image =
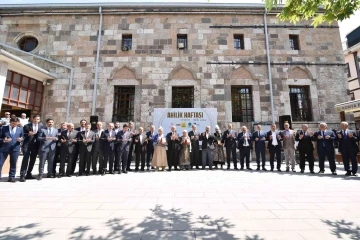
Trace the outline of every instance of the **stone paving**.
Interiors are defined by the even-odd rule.
[[[222,170],[208,171],[151,172],[116,175],[65,178],[57,179],[29,180],[25,183],[7,183],[4,177],[0,184],[0,239],[120,239],[129,240],[172,239],[214,239],[229,240],[233,239],[262,240],[284,239],[289,240],[306,240],[360,239],[360,177],[345,177],[343,171],[338,170],[339,176],[331,176],[328,167],[325,175],[315,175],[295,173]],[[342,169],[342,165],[338,165],[338,169]]]

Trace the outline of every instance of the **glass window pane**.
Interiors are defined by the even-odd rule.
[[[22,81],[22,87],[27,88],[28,88],[29,84],[29,78],[25,76],[23,76]]]
[[[38,82],[37,85],[37,91],[41,93],[43,92],[43,84],[40,82]]]
[[[35,92],[31,91],[30,90],[28,97],[28,101],[27,102],[32,105],[34,104],[35,100]]]
[[[7,77],[6,81],[9,82],[11,81],[12,76],[13,72],[9,71],[7,73]]]
[[[11,99],[16,100],[18,99],[19,93],[19,87],[15,85],[12,86]]]
[[[22,88],[20,91],[20,97],[19,101],[22,102],[26,103],[27,97],[27,90]]]
[[[41,106],[41,95],[40,94],[36,94],[35,103],[36,106]]]
[[[37,81],[33,79],[31,79],[30,85],[30,89],[35,91],[36,89],[36,85]]]
[[[10,91],[9,93],[10,89],[10,84],[6,83],[5,88],[5,89],[3,97],[5,98],[9,98]]]
[[[13,83],[19,85],[20,85],[20,83],[21,75],[17,74],[14,74],[13,77]]]

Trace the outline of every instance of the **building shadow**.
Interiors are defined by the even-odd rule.
[[[344,220],[333,221],[329,220],[322,220],[323,223],[325,223],[331,227],[331,233],[335,236],[340,239],[344,239],[359,240],[360,238],[360,227],[356,225],[352,222]]]
[[[10,240],[8,239],[15,240],[24,240],[41,239],[51,234],[51,230],[34,230],[34,232],[30,233],[22,234],[21,232],[33,229],[39,226],[39,224],[37,223],[33,223],[29,224],[15,227],[9,227],[0,230],[0,240]]]
[[[264,240],[266,239],[259,237],[257,234],[253,236],[252,237],[248,236],[245,237],[245,240]]]

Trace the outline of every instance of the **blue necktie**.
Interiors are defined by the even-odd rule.
[[[15,134],[15,128],[12,128],[11,133],[11,137],[13,138]]]

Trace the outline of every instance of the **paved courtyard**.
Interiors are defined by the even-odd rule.
[[[291,240],[306,240],[360,239],[360,177],[343,177],[344,172],[338,170],[339,176],[331,176],[327,166],[327,175],[318,175],[269,172],[220,170],[210,171],[152,172],[99,176],[63,178],[59,179],[29,180],[25,183],[7,183],[4,177],[0,184],[0,239],[109,239],[140,240],[155,239],[214,239],[229,240],[233,239],[262,240],[282,239]]]

